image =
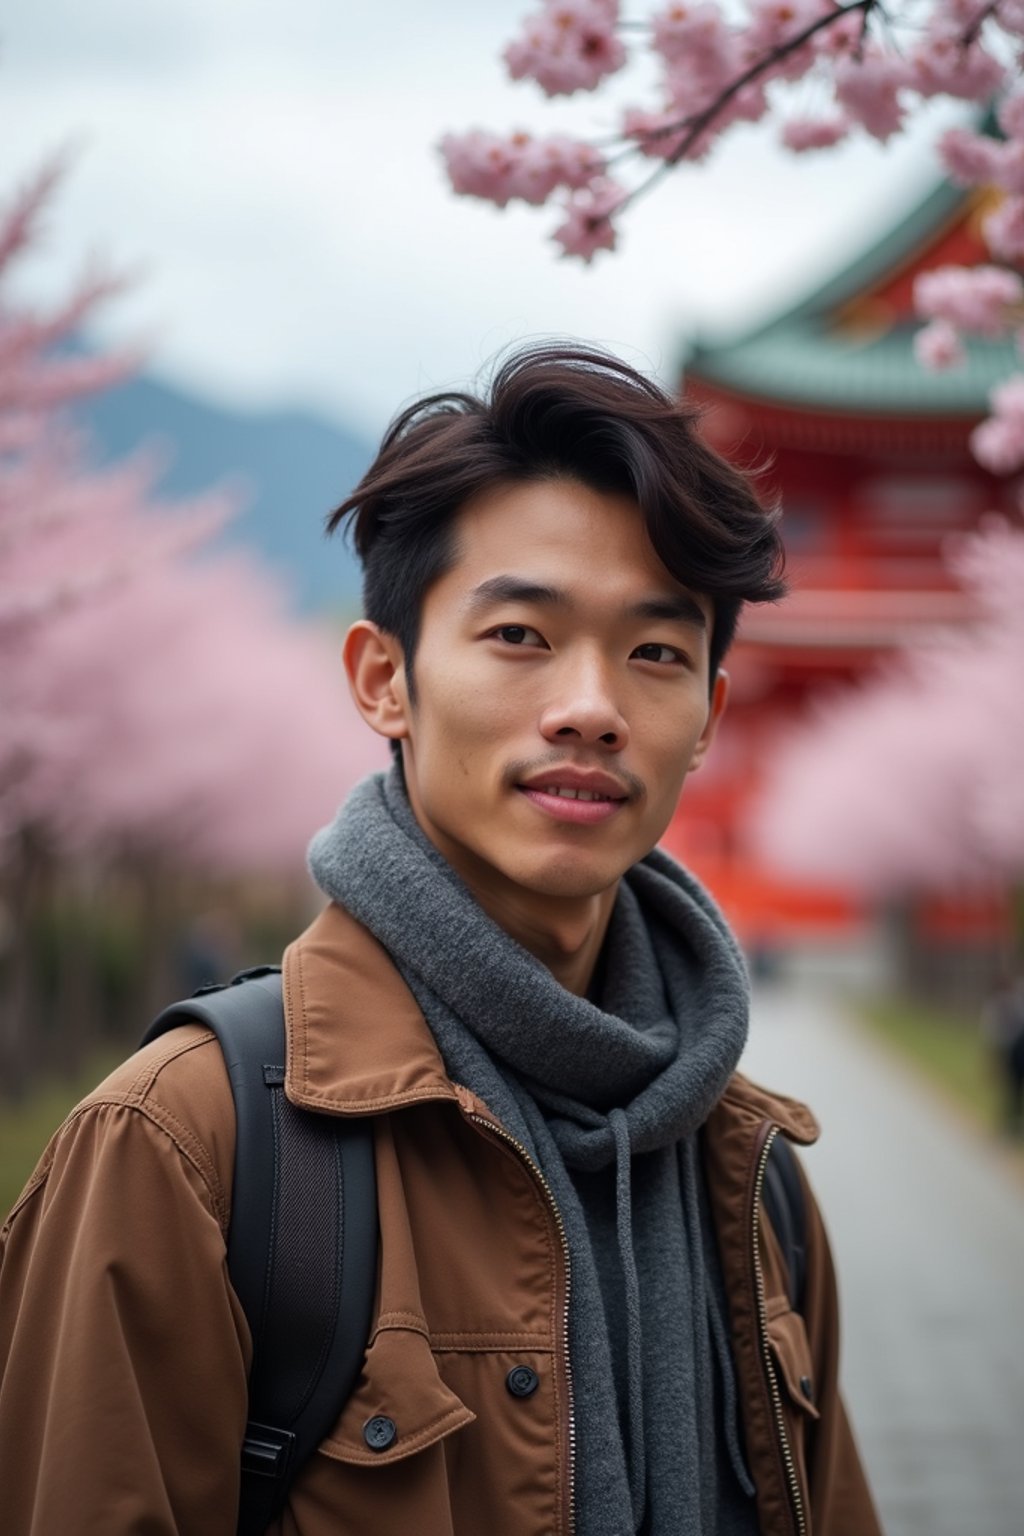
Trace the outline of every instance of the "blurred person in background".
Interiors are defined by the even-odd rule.
[[[817,1137],[810,1111],[736,1074],[748,1027],[748,977],[733,936],[706,891],[658,847],[688,775],[704,762],[726,703],[725,656],[743,604],[782,596],[782,552],[775,516],[698,434],[695,414],[616,358],[581,347],[549,345],[512,355],[483,394],[435,395],[398,416],[367,475],[330,521],[353,520],[366,608],[344,642],[349,685],[364,719],[393,745],[393,767],[363,782],[311,844],[310,865],[329,905],[284,957],[289,1099],[314,1114],[374,1116],[380,1247],[374,1321],[358,1382],[321,1447],[297,1472],[275,1530],[305,1536],[578,1532],[580,1536],[875,1536],[879,1526],[838,1390],[838,1308],[831,1257],[817,1205],[791,1152],[796,1194],[771,1210],[764,1192],[779,1149]],[[54,1138],[5,1229],[0,1298],[0,1482],[8,1536],[112,1532],[221,1536],[235,1528],[251,1341],[225,1266],[235,1120],[223,1058],[211,1034],[194,1024],[145,1047],[81,1104]]]
[[[181,992],[188,997],[203,988],[222,984],[226,978],[239,969],[242,941],[240,926],[234,914],[227,907],[212,907],[197,914],[187,926],[176,955],[176,968]]]
[[[983,1036],[990,1048],[999,1085],[1003,1112],[1003,1124],[1006,1134],[1015,1137],[1024,1136],[1024,975],[1011,970],[1004,974],[982,1011],[981,1024]]]

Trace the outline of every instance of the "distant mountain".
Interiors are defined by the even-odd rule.
[[[297,611],[349,608],[358,600],[360,577],[356,561],[340,537],[324,538],[323,517],[356,483],[373,457],[373,447],[353,432],[316,415],[298,411],[234,412],[143,375],[83,403],[78,412],[95,437],[102,461],[118,458],[147,442],[166,450],[167,464],[159,483],[160,492],[172,497],[191,495],[228,478],[240,481],[246,494],[243,509],[221,536],[220,543],[253,546],[287,582]]]

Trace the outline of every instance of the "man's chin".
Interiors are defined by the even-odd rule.
[[[573,859],[550,864],[528,871],[520,871],[515,878],[520,887],[539,897],[560,900],[586,900],[602,895],[615,885],[629,866],[620,867],[607,861]]]

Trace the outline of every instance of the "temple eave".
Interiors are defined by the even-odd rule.
[[[705,431],[712,441],[736,444],[753,437],[782,446],[823,453],[928,453],[958,460],[968,454],[968,438],[983,416],[981,410],[890,413],[879,410],[821,406],[820,402],[784,401],[731,388],[690,373],[686,379],[687,397],[705,409]]]

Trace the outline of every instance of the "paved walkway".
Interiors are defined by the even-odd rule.
[[[853,1026],[820,983],[766,990],[756,999],[751,1039],[742,1068],[767,1085],[808,1100],[823,1126],[822,1141],[803,1156],[823,1205],[839,1265],[844,1323],[843,1376],[846,1396],[889,1536],[1024,1536],[1024,1186],[985,1138],[960,1122],[905,1067]]]

